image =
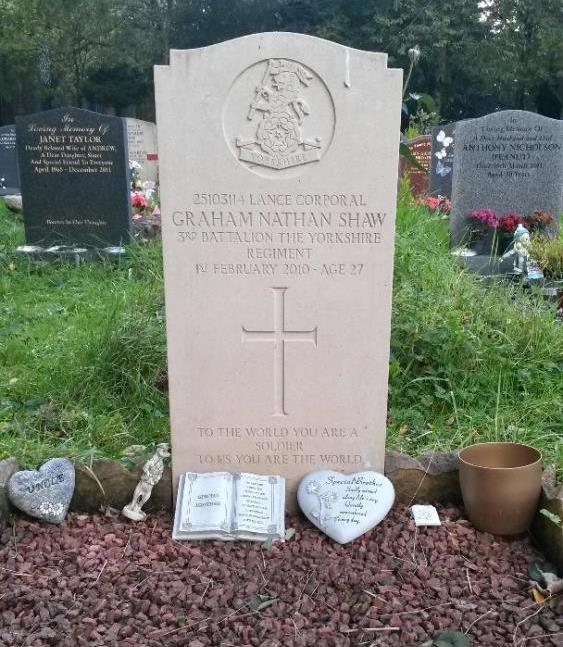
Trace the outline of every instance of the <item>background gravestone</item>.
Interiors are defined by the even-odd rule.
[[[16,134],[15,125],[0,126],[0,195],[20,194],[20,186],[16,150]]]
[[[126,134],[123,119],[74,108],[59,108],[52,110],[16,118],[17,142],[25,225],[26,243],[36,245],[81,245],[97,247],[123,244],[129,241],[131,215]]]
[[[195,50],[171,52],[170,66],[156,67],[155,73],[165,267],[166,310],[174,480],[184,471],[240,470],[284,475],[288,480],[288,507],[294,506],[297,479],[314,469],[325,467],[350,472],[368,469],[383,471],[384,457],[395,210],[402,71],[387,68],[387,55],[356,50],[305,35],[266,32]]]
[[[158,176],[158,166],[157,137],[156,124],[138,119],[126,118],[129,158],[139,163],[142,168],[139,174],[142,181],[148,181],[157,182]]]
[[[432,144],[430,162],[430,174],[429,191],[432,196],[443,196],[451,198],[452,190],[455,137],[454,135],[457,122],[437,126],[433,129],[432,136]]]
[[[431,135],[421,135],[407,141],[407,143],[414,157],[428,171],[424,172],[415,167],[406,159],[402,159],[401,175],[408,177],[410,184],[411,192],[414,197],[420,197],[428,193],[429,183],[429,177],[428,170],[430,166],[431,140]]]
[[[468,241],[470,224],[468,214],[475,210],[491,209],[500,214],[513,213],[526,216],[536,209],[551,212],[558,220],[562,207],[563,171],[563,122],[525,111],[508,110],[457,123],[455,132],[454,173],[452,192],[451,236],[453,245],[458,246]]]

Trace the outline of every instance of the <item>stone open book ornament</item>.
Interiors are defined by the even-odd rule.
[[[299,506],[307,518],[324,533],[339,543],[344,544],[352,541],[379,524],[387,515],[393,505],[395,497],[394,487],[390,480],[380,473],[367,471],[347,475],[329,470],[318,470],[307,475],[300,481],[297,494]]]

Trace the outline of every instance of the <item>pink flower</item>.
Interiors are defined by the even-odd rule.
[[[499,228],[500,220],[496,212],[490,209],[484,209],[480,210],[477,210],[470,213],[469,217],[475,220],[479,223],[488,228],[494,229]]]
[[[500,228],[506,232],[513,233],[516,229],[519,224],[525,224],[525,221],[523,217],[517,214],[505,214],[499,217],[499,222]]]
[[[450,199],[446,196],[438,196],[439,202],[439,210],[443,213],[448,215],[451,211],[451,203]]]
[[[134,192],[131,196],[131,206],[139,208],[145,208],[148,206],[148,202],[143,194],[139,192]]]
[[[421,199],[420,203],[427,207],[429,209],[444,214],[449,214],[451,210],[451,203],[449,199],[445,196],[438,195],[437,197],[427,196]]]

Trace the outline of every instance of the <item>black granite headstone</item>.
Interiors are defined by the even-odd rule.
[[[20,186],[16,150],[16,130],[14,125],[0,126],[0,195],[20,194]]]
[[[452,190],[454,147],[454,133],[457,122],[437,126],[433,129],[432,136],[432,146],[430,162],[430,184],[429,191],[432,196],[443,196],[451,198]]]
[[[75,108],[58,108],[53,110],[16,118],[17,144],[26,237],[27,244],[44,246],[57,245],[71,245],[101,247],[120,245],[130,240],[131,213],[126,129],[123,119]]]
[[[499,214],[516,214],[526,217],[535,210],[550,212],[558,221],[562,208],[563,168],[563,122],[525,111],[508,110],[457,123],[455,133],[454,174],[452,192],[451,236],[453,246],[467,244],[472,224],[469,215],[472,211],[490,209]]]

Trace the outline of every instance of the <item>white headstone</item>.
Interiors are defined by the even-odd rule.
[[[126,118],[129,159],[137,162],[141,165],[140,178],[143,181],[157,182],[158,178],[158,162],[157,131],[154,123],[132,118]]]
[[[313,469],[332,468],[345,472],[383,470],[384,458],[396,192],[402,71],[388,68],[386,54],[359,51],[313,37],[286,33],[257,34],[197,50],[171,51],[170,65],[155,68],[163,231],[174,484],[182,472],[241,471],[283,475],[288,481],[288,505],[293,508],[298,479]]]

